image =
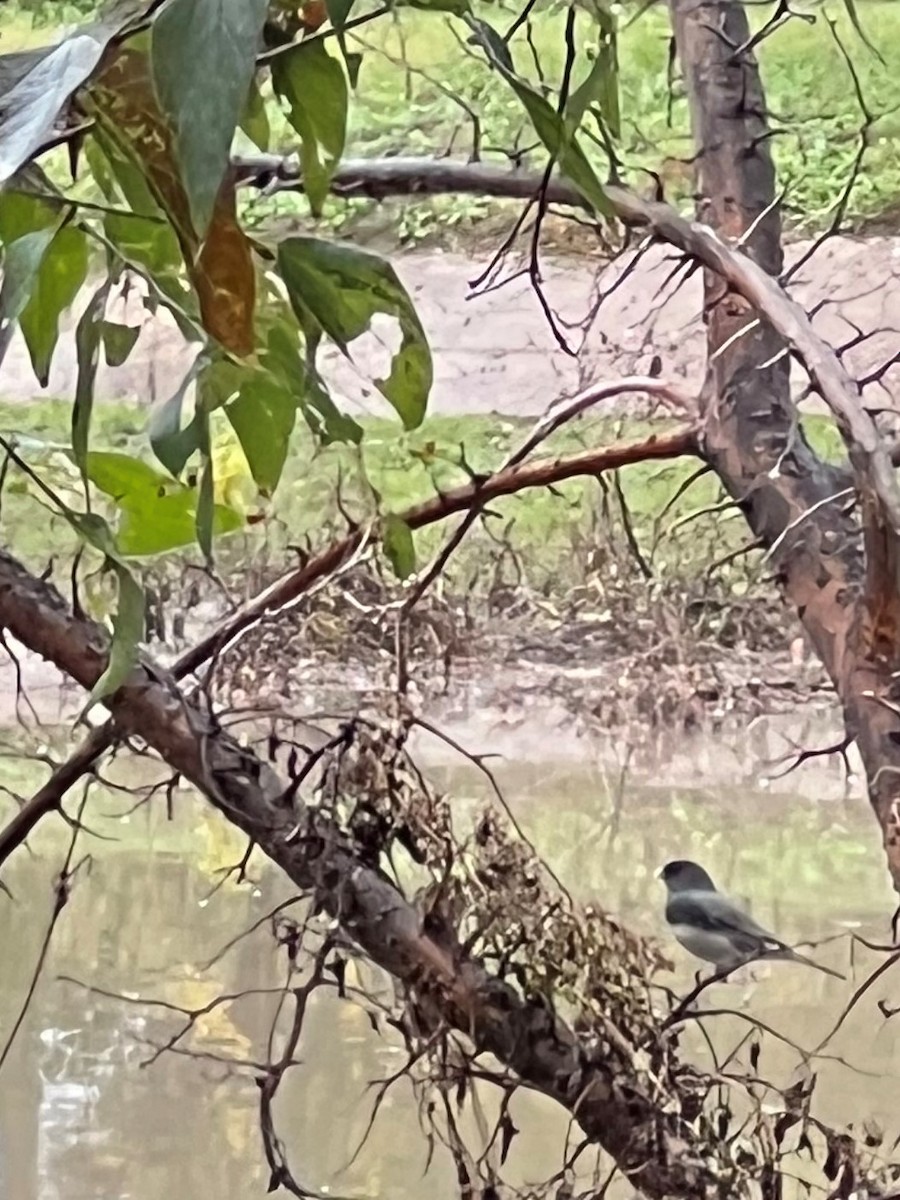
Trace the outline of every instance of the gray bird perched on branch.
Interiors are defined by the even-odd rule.
[[[678,942],[694,956],[714,964],[719,971],[726,972],[756,959],[779,959],[799,962],[840,979],[846,978],[839,973],[799,954],[762,927],[733,901],[718,891],[708,873],[699,865],[690,861],[679,860],[667,863],[658,873],[667,888],[666,920]]]

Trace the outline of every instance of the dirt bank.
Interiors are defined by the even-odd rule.
[[[693,761],[681,738],[725,730],[733,747],[743,745],[744,765],[776,758],[768,731],[784,720],[803,725],[802,744],[826,745],[839,727],[839,713],[819,668],[795,643],[797,630],[788,615],[760,641],[741,632],[727,645],[712,635],[681,642],[662,626],[642,624],[626,604],[616,638],[589,605],[553,618],[533,604],[518,614],[504,610],[455,639],[446,680],[427,684],[423,704],[446,728],[515,750],[521,730],[543,729],[555,755],[577,757],[644,745],[648,738],[674,737],[670,757],[679,749]],[[436,370],[433,409],[447,413],[496,411],[523,416],[541,411],[555,396],[594,379],[646,368],[653,353],[661,356],[664,372],[699,383],[704,354],[699,279],[693,278],[672,295],[670,261],[659,251],[622,278],[623,264],[599,273],[572,259],[549,262],[545,274],[546,291],[558,311],[573,325],[595,310],[582,329],[567,329],[578,356],[565,355],[556,345],[528,282],[520,279],[490,294],[471,297],[470,284],[487,260],[434,252],[398,257],[397,269],[414,295],[434,346]],[[815,315],[816,325],[837,344],[851,341],[859,329],[871,335],[850,350],[846,359],[855,375],[868,374],[900,351],[900,238],[833,239],[798,274],[796,295]],[[383,648],[374,647],[368,660],[355,658],[341,645],[324,646],[304,641],[295,659],[303,684],[276,688],[268,699],[302,708],[355,706],[382,691],[389,683]],[[164,398],[176,388],[191,358],[177,333],[158,317],[146,322],[135,352],[126,367],[101,373],[99,395],[109,397]],[[0,725],[11,726],[29,707],[17,690],[18,672],[40,721],[71,720],[84,700],[76,689],[62,689],[56,671],[18,648],[19,663],[0,667]],[[0,374],[0,396],[26,401],[36,393],[24,349],[16,342]],[[49,389],[55,396],[73,393],[75,362],[69,321],[63,334]],[[333,358],[332,373],[344,394],[366,409],[375,406],[357,374]],[[385,348],[373,338],[358,356],[362,373],[379,369]],[[798,242],[788,256],[795,263],[808,247]],[[245,680],[245,699],[253,698],[253,680]]]
[[[522,596],[503,610],[462,618],[458,606],[432,598],[422,601],[409,634],[409,707],[474,753],[494,753],[512,761],[589,762],[605,773],[635,772],[652,780],[659,761],[666,762],[666,784],[691,787],[771,781],[773,787],[824,799],[845,794],[847,782],[840,757],[816,759],[782,786],[777,781],[801,748],[826,746],[840,740],[840,711],[820,665],[793,636],[790,616],[761,607],[745,613],[717,638],[697,617],[680,620],[662,608],[648,608],[635,593],[633,623],[575,599],[564,613],[549,612],[546,603]],[[303,740],[316,741],[314,714],[344,717],[389,706],[395,684],[393,622],[375,620],[371,584],[355,590],[354,603],[331,592],[253,628],[218,661],[213,689],[218,704],[255,722],[273,717],[301,722]],[[42,738],[35,721],[51,726],[72,722],[85,701],[82,693],[21,647],[14,647],[19,663],[0,666],[0,725],[11,729],[22,720]],[[432,761],[452,760],[457,752],[433,735],[425,737],[424,752]],[[151,650],[157,659],[169,663],[183,646],[155,644]],[[192,641],[210,629],[211,614],[201,625],[196,615],[183,640]]]
[[[590,381],[648,367],[654,354],[661,356],[664,372],[699,385],[704,359],[700,280],[694,276],[678,287],[670,280],[674,266],[671,256],[658,249],[642,259],[624,279],[625,259],[607,268],[585,259],[558,259],[545,262],[545,289],[574,355],[558,347],[527,277],[477,296],[471,286],[490,261],[490,252],[398,254],[392,261],[415,298],[434,350],[436,371],[431,410],[438,413],[498,412],[525,416],[541,412],[551,400]],[[803,268],[795,282],[794,295],[815,314],[816,327],[837,346],[849,342],[861,331],[869,336],[849,350],[845,360],[854,375],[864,376],[900,352],[900,238],[832,238]],[[195,352],[163,316],[147,317],[135,300],[126,316],[144,328],[128,364],[118,369],[101,368],[97,395],[102,398],[132,398],[144,404],[166,398],[176,390]],[[378,404],[365,380],[381,371],[386,353],[384,341],[368,335],[354,349],[358,371],[333,354],[328,370],[339,393],[358,411],[377,411]],[[0,398],[26,401],[38,393],[24,346],[16,339],[0,372]],[[47,391],[53,396],[74,394],[76,367],[71,318],[65,324]],[[809,242],[791,245],[787,261],[795,263],[809,249]],[[887,397],[879,391],[877,404],[886,404]]]

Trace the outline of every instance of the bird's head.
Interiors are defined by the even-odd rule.
[[[688,860],[676,860],[668,863],[657,872],[658,877],[663,881],[670,892],[693,891],[716,891],[715,885],[707,872],[698,864]]]

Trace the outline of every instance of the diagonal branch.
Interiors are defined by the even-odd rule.
[[[736,1170],[726,1146],[719,1162],[710,1161],[711,1140],[698,1134],[695,1118],[682,1117],[678,1088],[696,1086],[696,1071],[687,1070],[683,1082],[674,1065],[666,1064],[671,1103],[663,1117],[658,1092],[662,1061],[654,1065],[617,1036],[582,1042],[547,1006],[531,1002],[486,969],[445,931],[439,942],[423,930],[419,913],[380,870],[361,861],[343,832],[322,809],[284,804],[285,784],[275,771],[219,727],[214,718],[181,695],[172,676],[146,659],[107,703],[120,730],[146,742],[266,853],[301,888],[312,893],[314,904],[332,916],[373,961],[399,979],[420,1015],[459,1031],[472,1041],[476,1052],[491,1052],[529,1086],[558,1101],[571,1111],[588,1136],[610,1152],[636,1189],[653,1198],[720,1194],[720,1187]],[[108,638],[101,626],[74,616],[54,587],[30,574],[12,556],[0,549],[0,626],[89,690],[106,667]],[[621,970],[639,971],[638,966],[622,963]]]
[[[358,856],[352,839],[322,806],[306,807],[299,798],[285,805],[286,783],[271,766],[219,727],[215,716],[184,697],[170,674],[146,658],[107,703],[119,730],[145,742],[271,858],[312,899],[313,911],[326,911],[369,958],[400,982],[411,1022],[419,1029],[452,1029],[468,1041],[473,1055],[490,1054],[524,1085],[554,1099],[571,1113],[589,1139],[609,1153],[633,1187],[650,1200],[694,1200],[699,1196],[773,1200],[781,1194],[781,1161],[786,1153],[781,1108],[760,1113],[743,1135],[741,1156],[733,1155],[732,1139],[722,1137],[718,1102],[706,1105],[722,1084],[677,1057],[675,1039],[659,1036],[663,1013],[641,1005],[641,1017],[593,996],[575,1028],[556,1014],[553,996],[527,996],[488,970],[446,922],[436,934],[425,927],[423,916],[383,872]],[[0,626],[89,690],[106,669],[109,639],[101,625],[73,615],[59,592],[0,548]],[[610,922],[623,938],[606,943],[604,969],[615,982],[609,996],[648,994],[647,962],[635,939]],[[849,1159],[866,1194],[885,1194],[850,1139],[844,1138]],[[828,1145],[840,1135],[816,1122]]]
[[[787,294],[776,278],[736,245],[730,245],[708,225],[682,217],[667,203],[645,200],[625,187],[609,184],[605,191],[620,220],[631,226],[642,227],[699,262],[742,298],[777,331],[806,367],[815,386],[835,416],[860,482],[868,484],[890,521],[892,529],[900,536],[900,493],[883,439],[860,401],[859,390],[830,345],[815,330],[805,310]],[[366,196],[377,199],[401,195],[476,194],[515,199],[531,199],[543,186],[543,173],[509,169],[486,163],[466,163],[420,157],[399,157],[384,159],[343,160],[332,178],[332,191],[341,196]],[[298,160],[293,156],[259,155],[235,157],[238,184],[277,190],[304,190]],[[548,183],[549,202],[582,208],[585,204],[574,187],[556,175]]]
[[[418,529],[495,500],[530,488],[547,487],[580,476],[593,476],[639,462],[668,459],[697,453],[696,431],[688,425],[673,431],[570,456],[514,464],[506,469],[434,497],[399,515],[413,529]],[[346,534],[239,608],[212,633],[181,656],[171,670],[176,680],[195,672],[235,638],[264,616],[296,601],[321,580],[340,568],[367,542],[377,541],[381,533],[378,524]],[[117,737],[113,720],[94,730],[0,832],[0,866],[46,814],[57,810],[67,790],[112,746]]]

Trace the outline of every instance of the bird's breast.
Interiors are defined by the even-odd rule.
[[[680,944],[694,956],[724,968],[740,963],[743,957],[736,949],[728,934],[702,929],[692,925],[672,923],[672,932]]]

